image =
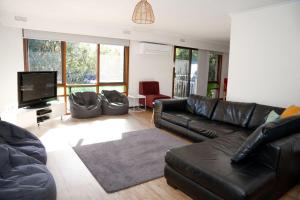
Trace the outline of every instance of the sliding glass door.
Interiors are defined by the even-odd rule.
[[[195,94],[197,89],[197,85],[198,63],[198,50],[189,48],[181,47],[175,47],[174,58],[175,63],[173,79],[173,97],[176,98],[184,98],[189,96],[189,94]]]
[[[189,94],[195,94],[197,93],[197,89],[198,73],[198,50],[193,50],[195,49],[191,50],[192,54],[191,62],[190,79],[190,90]]]

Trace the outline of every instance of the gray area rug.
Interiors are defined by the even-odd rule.
[[[154,128],[134,132],[124,133],[122,139],[120,140],[113,141],[82,146],[74,147],[75,151],[92,174],[108,194],[114,192],[139,184],[158,178],[163,176],[164,167],[165,165],[164,158],[167,151],[171,148],[187,145],[187,142],[179,139],[174,136],[164,133],[158,129]]]

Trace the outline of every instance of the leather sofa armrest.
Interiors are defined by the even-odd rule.
[[[169,111],[184,111],[186,107],[187,100],[185,99],[158,99],[160,100],[155,100],[154,111],[154,122],[157,127],[159,127],[159,121],[161,120],[161,116],[162,112]]]
[[[284,182],[289,183],[293,182],[296,183],[300,178],[300,133],[296,133],[285,137],[275,141],[269,143],[265,145],[257,152],[256,157],[257,161],[267,166],[276,171],[277,176],[282,184],[285,185]]]
[[[298,133],[283,138],[272,143],[272,145],[280,149],[280,156],[278,162],[278,166],[277,171],[279,176],[285,178],[289,178],[292,180],[299,180],[300,176],[300,133]]]
[[[273,170],[277,170],[278,162],[279,164],[280,153],[280,149],[279,147],[272,144],[273,143],[270,143],[266,144],[256,150],[253,156],[251,156],[251,160],[252,158],[256,161],[268,167]]]

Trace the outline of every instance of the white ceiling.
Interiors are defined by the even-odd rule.
[[[131,21],[131,17],[134,7],[138,0],[0,0],[0,17],[9,14],[12,16],[22,16],[27,17],[28,23],[32,20],[40,19],[40,21],[46,23],[50,21],[57,22],[63,22],[67,25],[68,23],[75,23],[84,25],[89,24],[96,24],[99,26],[107,26],[119,28],[133,32],[136,31],[152,31],[163,34],[171,34],[184,35],[191,38],[208,41],[212,41],[225,44],[229,42],[230,36],[230,13],[241,12],[248,10],[280,3],[287,0],[148,0],[152,5],[156,19],[155,23],[151,25],[139,25],[135,24]]]

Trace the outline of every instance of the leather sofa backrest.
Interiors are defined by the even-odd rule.
[[[192,94],[188,97],[186,105],[186,110],[190,112],[191,113],[208,118],[210,119],[212,115],[216,105],[217,105],[218,99],[213,99],[206,97]]]
[[[243,127],[247,127],[247,125],[249,121],[253,111],[255,107],[255,103],[242,103],[238,102],[222,101],[218,101],[218,102],[212,117],[212,120],[220,121],[223,122]]]
[[[195,113],[195,107],[197,99],[199,96],[197,95],[192,94],[190,95],[189,96],[187,100],[186,106],[186,110],[191,113]]]
[[[196,102],[195,107],[195,114],[201,116],[203,116],[207,118],[211,119],[213,113],[216,106],[218,102],[218,99],[211,99],[206,97],[200,96],[199,97]]]
[[[284,110],[284,108],[274,107],[265,105],[257,104],[256,104],[255,108],[249,122],[248,127],[250,129],[255,129],[261,125],[264,124],[269,113],[273,110],[278,114],[280,115]]]

